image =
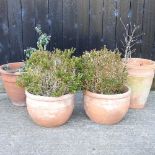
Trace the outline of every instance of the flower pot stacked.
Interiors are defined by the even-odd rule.
[[[151,88],[154,76],[155,64],[153,61],[145,59],[137,58],[130,58],[127,63],[128,75],[128,81],[127,79],[128,85],[131,89],[132,90],[130,108],[139,109],[144,108],[145,105]]]
[[[0,68],[0,70],[2,78],[6,92],[10,99],[13,104],[17,106],[25,106],[26,101],[24,100],[26,99],[25,94],[24,88],[20,87],[16,84],[17,78],[22,74],[16,70],[20,69],[24,65],[23,62],[17,62],[15,63],[11,63],[3,65]]]

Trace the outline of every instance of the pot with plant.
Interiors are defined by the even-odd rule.
[[[135,25],[130,24],[132,23],[126,25],[121,21],[125,30],[124,38],[124,42],[122,42],[125,49],[125,58],[123,59],[124,63],[127,67],[128,72],[128,76],[127,81],[128,85],[131,89],[131,99],[130,108],[141,109],[139,108],[144,108],[145,105],[147,101],[148,95],[149,95],[153,80],[154,76],[155,64],[155,62],[151,60],[139,58],[131,58],[132,53],[135,52],[135,49],[133,49],[134,46],[137,42],[140,36],[141,36],[144,34],[136,35],[137,31],[140,27]]]
[[[22,62],[17,62],[15,63],[10,63],[3,65],[0,67],[0,71],[2,76],[2,78],[6,92],[10,99],[13,104],[17,106],[25,106],[25,99],[24,88],[22,88],[16,85],[16,81],[17,77],[21,75],[22,67],[23,69],[24,63]]]
[[[81,86],[81,78],[82,76],[80,72],[78,72],[78,68],[81,64],[80,62],[80,58],[72,57],[74,50],[75,49],[71,49],[63,51],[56,49],[52,53],[45,51],[38,51],[32,54],[30,58],[26,63],[25,71],[22,75],[18,80],[18,85],[26,88],[26,97],[27,109],[30,116],[35,123],[41,126],[48,127],[52,127],[59,126],[67,122],[71,115],[74,107],[75,94],[77,90],[79,90]]]
[[[102,124],[113,124],[117,123],[123,119],[127,112],[129,107],[130,101],[130,89],[126,85],[127,74],[125,66],[123,64],[119,53],[115,51],[113,52],[104,47],[104,48],[99,51],[93,50],[89,52],[84,53],[82,57],[83,65],[83,86],[85,91],[84,92],[84,106],[86,113],[91,120],[97,123]]]
[[[19,87],[16,83],[18,77],[22,75],[20,74],[24,71],[25,63],[23,62],[14,62],[16,63],[11,63],[5,64],[0,67],[0,72],[2,76],[2,78],[6,92],[10,99],[13,104],[17,106],[25,106],[26,101],[25,91],[23,87]],[[47,34],[43,33],[42,34],[41,27],[39,26],[35,28],[38,34],[39,34],[39,38],[37,44],[38,49],[41,50],[44,48],[45,49],[50,40],[50,36],[47,36]],[[34,48],[30,48],[26,50],[25,49],[26,59],[26,60],[29,59],[29,58],[33,52],[37,51],[38,50]]]

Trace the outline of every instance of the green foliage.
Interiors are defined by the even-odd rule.
[[[46,50],[48,44],[50,40],[51,36],[49,36],[45,33],[42,32],[41,27],[39,24],[37,27],[35,27],[36,32],[40,35],[39,36],[37,43],[37,46],[40,51]]]
[[[75,50],[73,49],[69,49],[64,51],[58,50],[60,49],[56,49],[51,53],[47,51],[38,51],[32,54],[32,55],[29,60],[27,60],[25,68],[25,71],[20,78],[19,78],[17,82],[19,86],[26,87],[27,91],[35,95],[48,96],[59,96],[64,95],[70,93],[74,93],[78,90],[81,89],[82,82],[81,81],[82,76],[81,72],[79,72],[81,65],[81,58],[79,58],[72,56]]]
[[[37,51],[36,50],[35,48],[30,48],[32,47],[25,49],[24,51],[26,58],[26,60],[30,58],[33,52]]]
[[[85,52],[82,57],[83,65],[83,86],[85,90],[88,90],[95,93],[104,94],[112,94],[121,93],[124,91],[124,87],[126,83],[127,75],[126,69],[123,64],[119,53],[115,51],[113,52],[104,47],[104,48],[99,51],[93,50],[90,52]]]
[[[38,39],[37,44],[37,48],[39,49],[33,48],[31,47],[24,50],[25,56],[26,56],[26,60],[30,58],[32,54],[33,53],[37,51],[38,50],[42,51],[45,50],[46,50],[47,46],[48,45],[51,38],[51,36],[49,36],[45,33],[42,32],[41,27],[39,24],[36,28],[35,26],[35,29],[39,36]]]

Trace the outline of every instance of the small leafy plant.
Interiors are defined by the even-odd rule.
[[[85,52],[82,57],[83,67],[83,71],[82,69],[83,75],[83,84],[84,90],[88,90],[95,93],[104,94],[115,94],[124,92],[126,90],[124,90],[126,82],[127,76],[127,72],[125,67],[122,62],[121,57],[119,52],[116,51],[112,52],[105,47],[99,51],[93,50],[89,52]]]
[[[30,58],[33,52],[37,51],[36,50],[35,48],[30,48],[32,47],[25,49],[24,51],[26,58],[26,60]]]
[[[69,49],[64,51],[58,50],[60,49],[56,49],[51,53],[47,51],[40,51],[34,52],[30,58],[27,62],[25,67],[25,71],[22,75],[18,80],[18,85],[26,88],[28,92],[29,92],[35,95],[39,95],[43,96],[54,97],[61,96],[70,93],[74,93],[78,90],[81,89],[82,82],[81,81],[82,76],[81,72],[79,72],[81,65],[81,58],[78,58],[71,55],[74,53],[75,49]]]
[[[35,27],[36,32],[40,35],[39,36],[37,43],[37,46],[40,51],[46,50],[47,46],[48,45],[51,38],[51,36],[47,35],[47,34],[42,32],[41,27],[39,24],[37,27]]]
[[[47,35],[47,34],[42,32],[41,27],[39,24],[36,28],[35,26],[35,29],[39,36],[37,43],[37,49],[35,48],[31,48],[33,47],[28,48],[25,50],[24,51],[26,58],[27,59],[29,59],[31,57],[32,53],[38,51],[36,50],[43,51],[45,50],[46,52],[47,46],[48,45],[51,38],[51,36]]]

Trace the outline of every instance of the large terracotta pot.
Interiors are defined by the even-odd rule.
[[[130,59],[129,59],[127,64],[128,74],[128,85],[131,89],[131,99],[130,108],[134,108],[138,109],[140,108],[144,108],[145,105],[151,88],[153,80],[154,74],[154,70],[155,66],[153,61],[145,59],[137,58],[132,58]]]
[[[28,112],[32,119],[35,123],[41,126],[48,127],[53,127],[62,125],[68,121],[72,113],[74,108],[75,96],[74,94],[69,94],[59,97],[47,97],[34,95],[27,92],[26,93],[26,98],[27,108]]]
[[[122,94],[108,95],[98,94],[87,91],[84,94],[84,105],[85,111],[89,118],[93,121],[100,124],[106,124],[108,125],[117,123],[123,119],[127,112],[130,104],[130,96],[131,92],[129,88],[126,88],[126,92]]]
[[[22,88],[18,86],[17,86],[16,82],[17,78],[21,75],[20,74],[19,72],[12,73],[5,70],[3,68],[4,65],[3,64],[0,68],[0,73],[1,71],[2,78],[6,92],[12,103],[17,106],[25,106],[26,104],[26,98],[24,88]],[[25,64],[22,62],[17,62],[15,63],[10,63],[8,64],[10,69],[14,70],[19,68],[23,66]]]

